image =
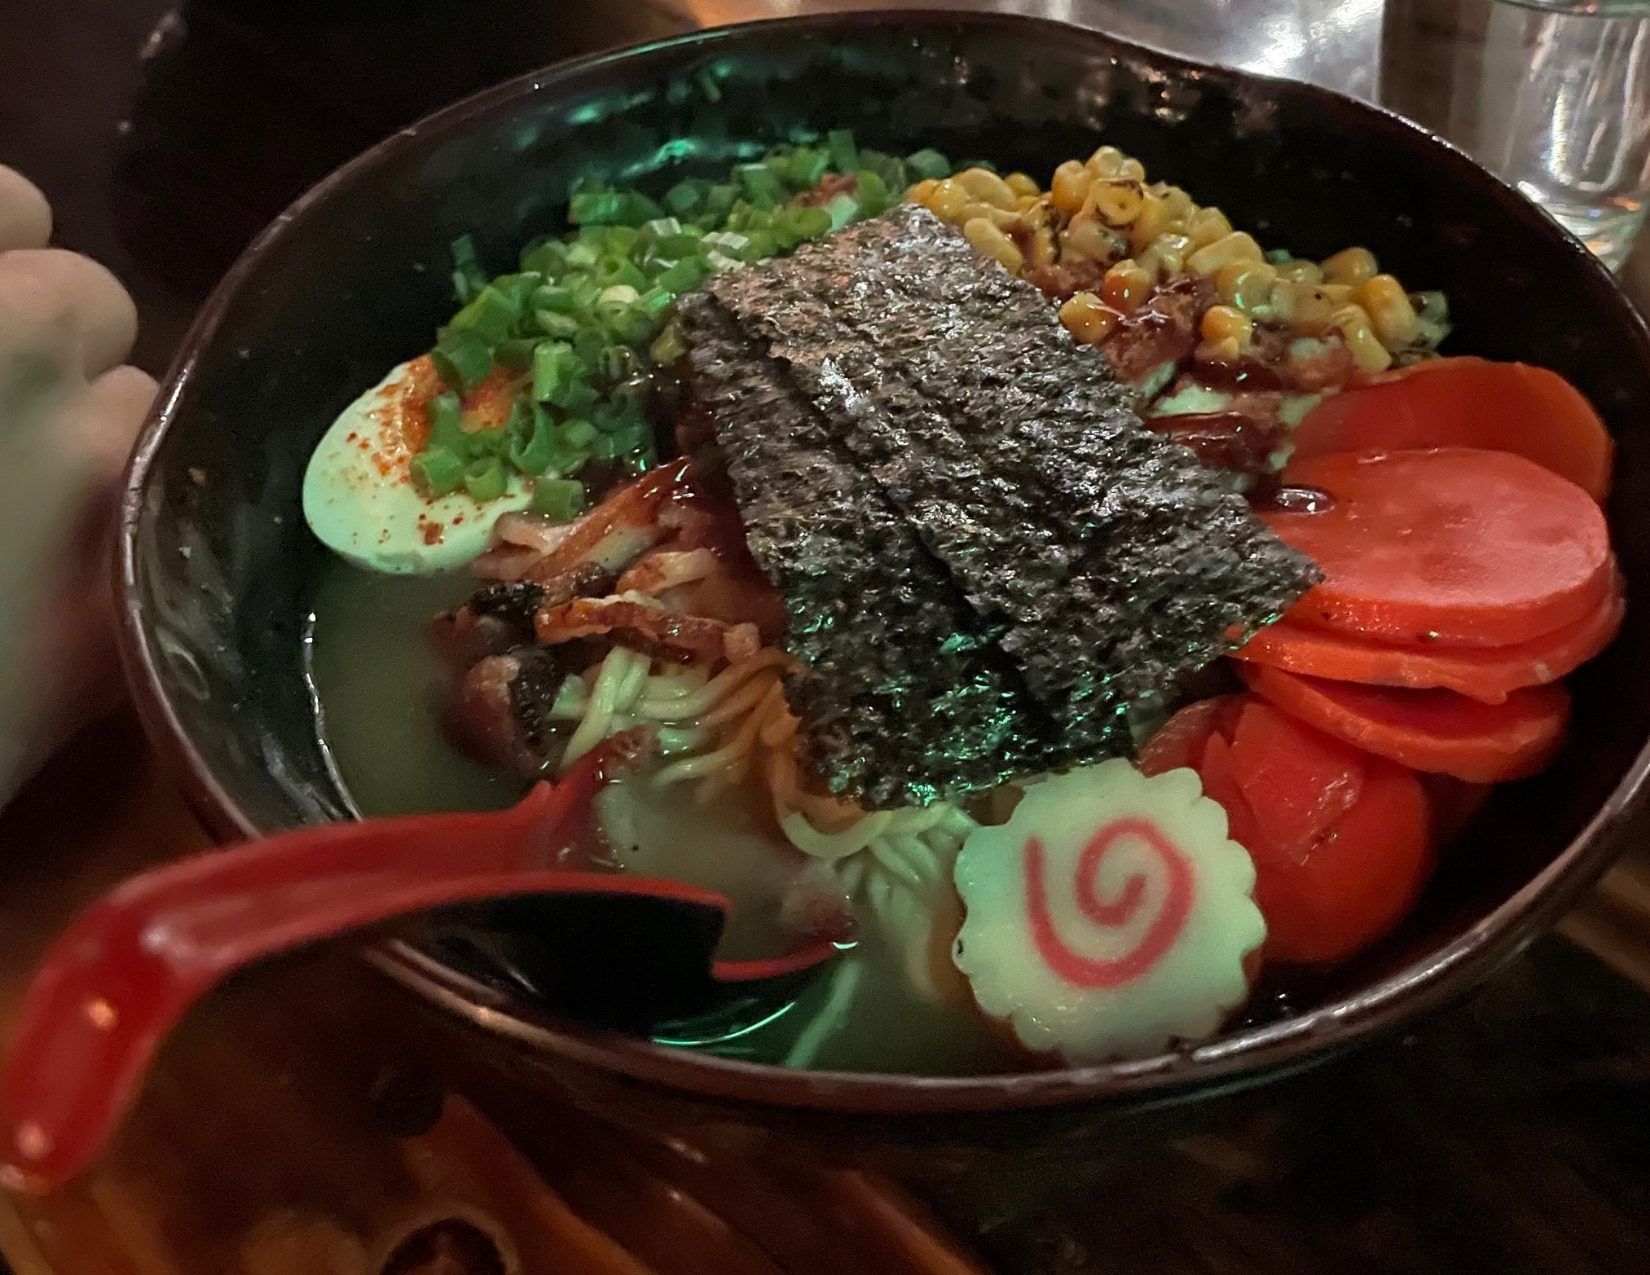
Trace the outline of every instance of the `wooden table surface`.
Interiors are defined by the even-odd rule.
[[[243,978],[203,1008],[173,1045],[107,1166],[55,1201],[0,1203],[0,1247],[22,1275],[419,1271],[959,1271],[974,1269],[902,1194],[856,1176],[824,1173],[784,1182],[725,1154],[691,1173],[684,1149],[622,1143],[587,1121],[542,1111],[503,1130],[457,1098],[432,1127],[380,1044],[403,1002],[341,954],[323,952]],[[1377,1048],[1211,1113],[1195,1137],[1140,1136],[1126,1154],[1012,1200],[988,1188],[927,1201],[996,1270],[1008,1272],[1529,1273],[1650,1271],[1650,1007],[1641,988],[1570,943],[1553,937],[1462,1005]],[[200,300],[247,238],[307,184],[377,137],[460,93],[573,52],[665,33],[687,24],[666,1],[518,0],[165,4],[164,0],[0,0],[0,159],[35,176],[59,210],[59,241],[103,259],[131,285],[145,322],[137,360],[158,374]],[[86,733],[0,819],[0,1035],[14,1016],[23,979],[39,950],[77,905],[122,874],[203,841],[132,721],[122,715]],[[1641,923],[1650,874],[1630,865],[1568,929],[1628,973],[1643,976]],[[387,1268],[371,1244],[438,1215],[454,1222],[433,1247]],[[470,1226],[508,1230],[516,1265],[474,1247]]]

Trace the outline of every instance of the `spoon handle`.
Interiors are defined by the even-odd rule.
[[[554,786],[540,783],[513,809],[493,813],[422,816],[307,828],[178,862],[131,879],[91,906],[51,948],[24,1001],[18,1030],[0,1084],[0,1184],[37,1191],[61,1185],[93,1160],[127,1108],[163,1037],[207,990],[246,965],[308,943],[439,906],[517,894],[611,889],[613,877],[551,869],[553,856],[581,826],[602,777],[594,758]]]

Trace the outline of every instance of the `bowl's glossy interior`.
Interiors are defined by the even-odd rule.
[[[1650,596],[1650,340],[1606,272],[1538,212],[1462,156],[1398,120],[1326,92],[1191,65],[1082,31],[1013,18],[916,14],[829,17],[733,28],[553,69],[476,97],[398,135],[323,183],[257,241],[209,303],[173,371],[135,463],[125,514],[122,570],[131,671],[153,728],[186,759],[195,798],[221,832],[247,832],[342,816],[345,807],[316,742],[300,662],[302,628],[321,555],[298,514],[299,481],[310,446],[339,409],[391,365],[423,349],[450,310],[447,246],[461,231],[475,234],[485,260],[502,267],[526,238],[554,227],[571,181],[589,168],[631,181],[727,158],[795,134],[847,125],[870,144],[906,151],[927,144],[1041,173],[1106,139],[1272,243],[1313,255],[1361,242],[1411,286],[1447,289],[1457,323],[1452,349],[1553,366],[1592,397],[1619,440],[1619,476],[1611,510],[1630,596]],[[644,1079],[652,1088],[753,1111],[933,1114],[1043,1107],[1073,1100],[1158,1098],[1285,1069],[1428,1006],[1475,980],[1531,935],[1598,872],[1627,833],[1650,725],[1650,666],[1628,656],[1650,642],[1650,609],[1633,607],[1616,648],[1575,679],[1576,721],[1568,750],[1546,776],[1504,789],[1395,939],[1335,975],[1299,1016],[1152,1062],[995,1078],[937,1080],[796,1073],[710,1059],[559,1027],[401,946],[377,958],[408,982],[567,1076]]]

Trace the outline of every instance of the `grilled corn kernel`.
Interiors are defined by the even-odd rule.
[[[1181,274],[1184,269],[1184,254],[1170,246],[1168,242],[1179,238],[1175,236],[1163,236],[1135,257],[1137,265],[1155,279],[1169,279]]]
[[[961,212],[975,202],[965,189],[953,179],[943,179],[938,182],[929,199],[928,206],[942,219],[951,222],[960,222]]]
[[[1201,244],[1186,260],[1186,266],[1192,273],[1201,276],[1208,276],[1223,266],[1239,261],[1260,262],[1264,260],[1264,255],[1255,240],[1245,232],[1232,232],[1212,242]],[[1197,239],[1194,226],[1193,240]]]
[[[1341,251],[1324,260],[1322,267],[1324,278],[1332,283],[1359,286],[1379,272],[1375,256],[1368,250],[1361,247],[1353,247]]]
[[[1055,238],[1052,228],[1046,225],[1038,225],[1032,233],[1030,249],[1030,264],[1034,266],[1045,266],[1052,265],[1056,259]]]
[[[1165,202],[1156,195],[1147,190],[1143,195],[1141,208],[1131,223],[1129,230],[1130,247],[1137,252],[1146,247],[1172,225]]]
[[[930,202],[939,183],[937,179],[925,179],[914,184],[906,192],[905,198],[909,202],[913,202],[927,206]]]
[[[1163,184],[1157,188],[1156,193],[1162,200],[1171,219],[1184,221],[1189,219],[1198,209],[1188,192],[1177,186]]]
[[[1293,326],[1296,310],[1297,287],[1285,279],[1280,278],[1272,284],[1265,299],[1257,309],[1257,313],[1269,320]]]
[[[1144,195],[1139,182],[1119,179],[1100,179],[1090,185],[1084,206],[1094,211],[1109,225],[1120,227],[1129,225],[1140,212],[1144,202]]]
[[[1247,316],[1235,308],[1224,305],[1210,306],[1200,321],[1200,333],[1205,341],[1216,343],[1234,339],[1241,350],[1249,344],[1253,334],[1253,324]]]
[[[1018,273],[1024,265],[1023,253],[1011,238],[1001,229],[984,217],[975,217],[963,223],[962,230],[965,237],[976,250],[996,260],[1012,273]]]
[[[1013,208],[1020,213],[1027,213],[1038,207],[1043,201],[1043,196],[1035,194],[1017,196]]]
[[[1092,174],[1081,162],[1070,160],[1059,165],[1054,172],[1051,184],[1051,196],[1053,204],[1059,212],[1068,217],[1074,216],[1081,210],[1090,185],[1094,179]]]
[[[1118,176],[1125,179],[1144,183],[1146,174],[1144,166],[1139,160],[1129,157],[1122,160],[1117,171]]]
[[[1040,188],[1034,178],[1023,172],[1012,172],[1004,180],[1016,197],[1028,196],[1035,196],[1040,194]]]
[[[1413,304],[1396,278],[1388,274],[1378,274],[1366,281],[1357,291],[1356,300],[1368,314],[1376,335],[1388,350],[1400,349],[1413,343],[1419,331],[1420,321]]]
[[[1330,282],[1326,281],[1318,286],[1320,290],[1337,308],[1352,303],[1355,289],[1350,284]]]
[[[1063,232],[1061,242],[1065,254],[1081,259],[1105,261],[1125,250],[1117,233],[1109,229],[1094,217],[1085,216],[1072,221]]]
[[[1113,309],[1123,314],[1131,313],[1150,292],[1154,284],[1153,277],[1132,260],[1125,259],[1114,264],[1105,275],[1100,294],[1103,301]]]
[[[1294,330],[1310,335],[1319,335],[1331,326],[1333,316],[1337,308],[1335,303],[1319,287],[1310,285],[1295,285],[1293,313],[1290,322]]]
[[[1269,302],[1277,276],[1276,268],[1264,261],[1241,260],[1222,266],[1213,272],[1212,279],[1222,300],[1250,314]]]
[[[1227,218],[1219,209],[1210,207],[1197,210],[1191,215],[1187,224],[1187,232],[1197,249],[1232,235],[1233,230]]]
[[[975,200],[997,208],[1006,209],[1012,205],[1016,194],[1004,179],[987,169],[976,167],[959,172],[953,179],[967,191]]]
[[[1059,312],[1062,323],[1078,340],[1090,344],[1098,344],[1109,334],[1121,316],[1104,305],[1098,296],[1089,292],[1077,292],[1062,305]]]
[[[1242,356],[1242,348],[1236,337],[1230,337],[1215,341],[1204,340],[1195,349],[1194,358],[1201,362],[1232,363],[1238,362]]]
[[[1301,259],[1293,259],[1276,264],[1279,277],[1289,282],[1306,286],[1315,286],[1323,281],[1323,273],[1320,267],[1312,261]]]
[[[1109,177],[1117,175],[1125,157],[1118,148],[1107,145],[1100,147],[1092,153],[1086,164],[1088,170],[1094,177]]]
[[[1359,371],[1369,375],[1386,370],[1393,363],[1391,354],[1376,336],[1367,313],[1358,305],[1347,305],[1337,308],[1332,317],[1332,326],[1340,331]]]
[[[955,218],[960,223],[979,218],[984,218],[1005,231],[1020,225],[1020,216],[1014,211],[983,202],[975,202],[967,205],[957,211]]]

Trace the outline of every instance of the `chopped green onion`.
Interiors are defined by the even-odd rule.
[[[856,174],[858,199],[863,212],[869,216],[875,216],[892,206],[893,200],[888,185],[878,173],[870,169],[862,169]]]
[[[501,460],[496,456],[488,456],[472,462],[465,470],[463,476],[463,484],[473,499],[483,503],[497,499],[506,493],[508,478]]]
[[[558,521],[569,521],[584,510],[586,496],[584,484],[575,479],[561,478],[540,478],[534,484],[532,506],[534,511]]]
[[[848,130],[837,129],[829,131],[825,137],[832,167],[839,172],[850,172],[860,167],[859,152],[853,133]]]
[[[572,313],[577,307],[575,292],[572,288],[564,284],[542,286],[534,290],[530,299],[534,308],[565,314]]]
[[[567,339],[575,336],[582,326],[581,320],[572,314],[558,313],[547,310],[535,311],[535,321],[545,336],[560,339]]]
[[[746,235],[727,231],[709,233],[703,237],[704,244],[711,248],[724,252],[733,257],[741,257],[748,248],[750,241]]]
[[[681,359],[687,353],[687,346],[678,326],[674,322],[667,324],[651,344],[649,354],[655,364],[662,367],[669,367]]]
[[[771,168],[761,162],[735,165],[734,175],[744,190],[747,199],[757,207],[770,209],[786,199],[786,193]]]
[[[641,296],[638,303],[639,309],[650,318],[655,317],[664,311],[675,300],[675,294],[672,290],[656,285]]]
[[[721,88],[711,70],[705,70],[698,73],[695,79],[708,101],[714,103],[720,101],[723,95]]]
[[[534,352],[539,342],[536,337],[522,337],[505,340],[495,347],[493,353],[496,362],[510,370],[520,372],[528,370],[531,366]],[[559,319],[567,316],[552,316]]]
[[[496,449],[502,430],[467,430],[463,424],[461,401],[455,393],[447,392],[432,399],[427,410],[428,432],[425,447],[430,450],[446,450],[465,460],[470,460]]]
[[[683,228],[681,223],[674,215],[653,220],[648,222],[641,228],[644,233],[650,235],[656,240],[681,233]]]
[[[824,207],[829,217],[831,230],[838,230],[857,219],[860,214],[860,204],[858,199],[844,191],[834,196]]]
[[[792,155],[786,167],[786,175],[794,188],[806,190],[817,184],[831,166],[828,152],[800,146]]]
[[[610,189],[600,189],[573,194],[569,204],[569,219],[574,225],[607,224],[617,220],[621,206],[621,197],[618,191]]]
[[[467,392],[491,371],[493,360],[490,344],[475,332],[448,329],[441,337],[430,355],[446,385]]]
[[[673,261],[677,261],[700,251],[702,235],[691,231],[682,232],[659,240],[656,246],[661,257]]]
[[[651,431],[645,422],[630,422],[610,432],[598,436],[593,445],[593,454],[600,459],[617,459],[644,451],[651,446]]]
[[[950,176],[952,169],[949,161],[943,153],[931,148],[924,148],[905,157],[905,164],[911,177],[919,181],[932,179],[937,180]]]
[[[568,421],[560,427],[558,440],[561,446],[570,450],[586,449],[594,442],[599,432],[591,422],[580,419]]]
[[[568,246],[556,238],[545,238],[534,243],[522,252],[521,261],[523,270],[538,273],[546,277],[554,277],[567,267]]]
[[[697,286],[709,272],[707,263],[698,258],[691,258],[674,263],[655,276],[654,286],[678,295],[690,291]]]
[[[607,336],[598,326],[584,326],[573,339],[573,347],[584,367],[592,368],[598,365],[602,355],[610,341]]]
[[[550,402],[560,406],[568,406],[575,397],[575,387],[582,387],[584,369],[574,347],[563,342],[547,341],[534,351],[532,396],[537,402]]]
[[[876,173],[888,190],[903,192],[910,184],[909,177],[904,161],[898,157],[875,151],[866,151],[861,154],[864,169]],[[894,202],[890,199],[886,206],[890,206]]]
[[[720,224],[727,216],[739,198],[740,188],[732,183],[719,183],[710,187],[706,194],[704,208],[702,214],[714,224]]]
[[[638,359],[634,350],[630,346],[617,344],[608,347],[603,351],[598,368],[602,378],[610,382],[618,382],[626,380],[636,374]]]
[[[696,180],[688,180],[679,183],[666,194],[664,201],[666,207],[676,218],[689,217],[704,204],[709,183]]]
[[[501,287],[495,283],[486,286],[456,314],[444,332],[464,332],[473,333],[488,343],[496,343],[508,335],[522,312],[524,297],[510,295],[513,290]]]
[[[513,409],[510,423],[506,430],[507,438],[505,454],[511,465],[525,476],[536,476],[542,474],[551,466],[556,457],[557,430],[549,415],[542,406],[518,401]]]
[[[620,284],[605,288],[598,299],[598,304],[606,306],[628,306],[633,304],[639,299],[639,291],[632,285]]]
[[[425,500],[433,500],[457,490],[464,478],[466,466],[464,460],[446,447],[429,447],[412,458],[409,464],[409,474],[416,490]]]
[[[466,304],[486,285],[487,275],[480,265],[473,237],[465,233],[453,241],[450,248],[453,264],[452,275],[455,293],[461,304]]]

